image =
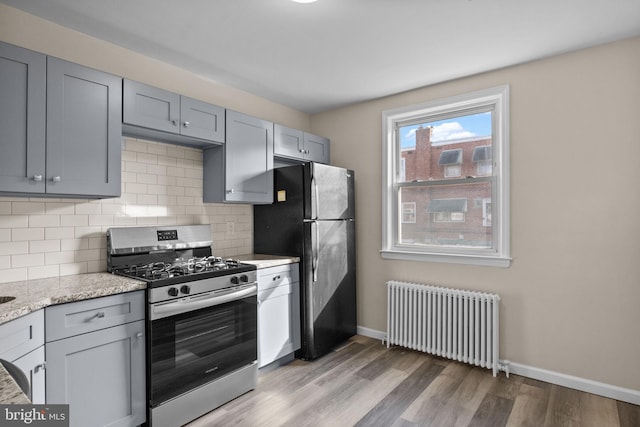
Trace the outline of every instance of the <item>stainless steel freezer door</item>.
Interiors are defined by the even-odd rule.
[[[311,206],[310,219],[346,219],[355,217],[354,208],[354,171],[332,166],[314,163],[310,163],[310,186]]]
[[[356,333],[356,294],[355,271],[355,222],[351,220],[333,220],[329,221],[310,221],[305,223],[305,233],[309,243],[306,247],[303,289],[303,305],[302,309],[303,325],[303,347],[306,343],[307,358],[313,359],[320,356]]]

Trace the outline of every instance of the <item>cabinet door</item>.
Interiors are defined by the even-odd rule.
[[[56,194],[99,196],[119,196],[121,188],[120,179],[121,164],[122,108],[122,80],[115,76],[55,58],[47,57],[47,155],[46,192]]]
[[[141,83],[125,79],[123,85],[123,122],[129,124],[140,126],[156,130],[178,134],[180,130],[180,95]]]
[[[15,360],[43,345],[45,340],[44,310],[39,310],[0,325],[0,359],[11,361]]]
[[[0,146],[2,150],[0,157],[0,191],[35,193],[43,193],[45,188],[44,178],[45,174],[46,65],[46,56],[35,52],[0,42]]]
[[[258,329],[259,333],[258,350],[259,367],[262,367],[279,359],[291,353],[300,348],[300,323],[299,300],[299,282],[276,287],[258,293],[259,308],[258,313]]]
[[[225,147],[225,201],[253,203],[273,203],[273,123],[237,112],[227,110],[226,117],[226,129],[227,135]]]
[[[46,344],[46,399],[48,404],[65,403],[70,405],[70,423],[71,427],[98,426],[138,426],[146,420],[145,385],[144,320],[131,323],[73,337]]]
[[[304,159],[304,146],[303,133],[302,131],[275,124],[274,127],[274,155],[278,156],[282,156],[300,159]]]
[[[304,132],[304,140],[305,160],[327,164],[330,164],[330,140],[326,138]]]
[[[182,135],[218,142],[225,142],[225,109],[221,107],[183,96],[181,96],[181,128],[180,132]]]
[[[22,370],[28,378],[30,386],[30,392],[28,396],[32,403],[37,404],[45,404],[45,346],[40,346],[35,350],[20,358],[14,361],[12,363]]]

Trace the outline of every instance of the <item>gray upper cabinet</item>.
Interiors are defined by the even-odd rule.
[[[123,123],[136,125],[160,131],[178,134],[180,127],[180,95],[140,83],[125,79],[123,83]]]
[[[298,130],[275,124],[274,127],[274,156],[294,160],[309,161],[328,164],[330,163],[330,153],[329,151],[330,143],[329,139]]]
[[[180,106],[181,116],[181,134],[187,136],[215,142],[225,142],[225,110],[224,108],[184,96],[181,96],[181,102]]]
[[[225,109],[221,107],[151,86],[141,83],[125,79],[123,85],[123,133],[130,136],[150,138],[161,141],[203,147],[225,142]]]
[[[328,164],[330,163],[330,140],[327,138],[304,132],[304,138],[305,160],[321,163]]]
[[[203,196],[205,202],[223,202],[252,203],[256,204],[273,202],[273,123],[238,112],[227,110],[226,115],[226,144],[222,147],[212,148],[203,151]]]
[[[277,124],[274,124],[274,156],[282,156],[297,159],[304,159],[304,132]]]
[[[45,193],[45,157],[46,101],[46,56],[42,54],[0,42],[0,112],[0,191],[28,193]]]
[[[83,197],[112,197],[120,195],[121,151],[121,79],[112,75],[0,42],[0,162],[0,195],[41,195]]]
[[[46,189],[47,193],[71,195],[119,196],[121,191],[121,115],[122,107],[121,88],[122,83],[120,78],[106,73],[48,56],[47,61],[47,122]]]

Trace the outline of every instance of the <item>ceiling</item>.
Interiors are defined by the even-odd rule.
[[[591,46],[640,35],[640,0],[319,0],[315,3],[301,4],[285,0],[1,0],[1,2],[42,18],[192,71],[223,84],[237,88],[311,114],[358,102]]]

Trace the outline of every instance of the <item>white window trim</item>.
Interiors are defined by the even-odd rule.
[[[383,111],[382,116],[382,242],[381,257],[389,259],[442,262],[503,267],[510,267],[510,214],[509,185],[510,181],[509,154],[509,85],[497,87],[405,107]],[[460,248],[444,247],[442,249],[434,247],[423,248],[410,245],[399,245],[396,238],[398,219],[398,209],[397,190],[394,186],[394,177],[398,176],[400,162],[398,158],[400,141],[395,131],[395,123],[420,119],[424,116],[435,114],[444,114],[485,107],[492,106],[494,113],[492,136],[499,141],[493,148],[493,162],[497,178],[492,195],[494,212],[500,221],[493,220],[493,249]]]

